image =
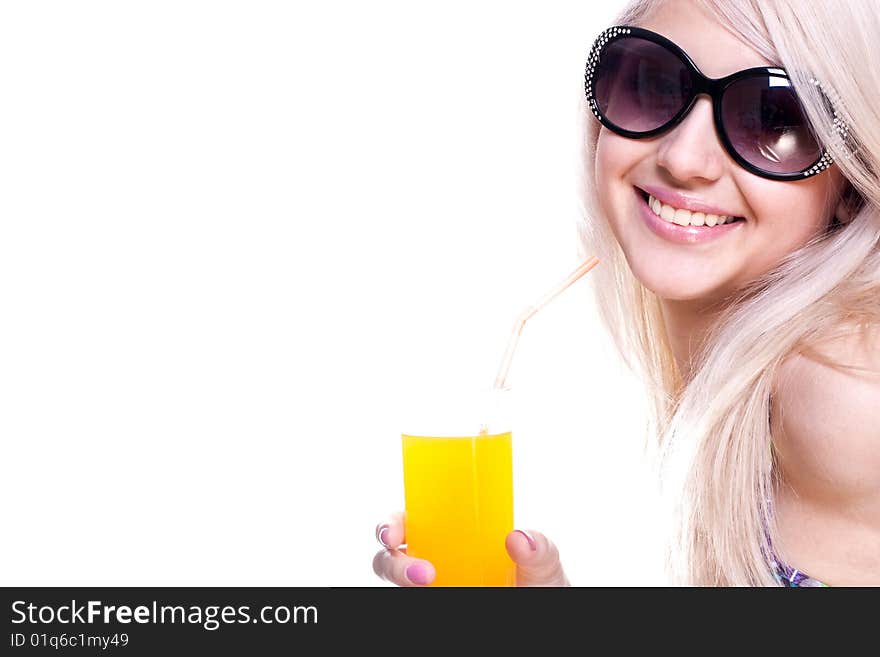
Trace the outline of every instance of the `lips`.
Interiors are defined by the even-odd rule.
[[[653,233],[665,241],[685,245],[693,246],[712,243],[723,239],[727,236],[744,230],[745,220],[732,221],[714,226],[701,226],[687,225],[683,226],[663,219],[654,212],[647,204],[646,196],[639,188],[633,188],[638,206],[638,213],[647,228]]]
[[[733,223],[738,221],[737,217],[728,215],[707,214],[703,212],[677,208],[664,203],[652,196],[648,196],[647,203],[648,207],[663,220],[683,226],[708,227]]]
[[[653,195],[658,201],[675,209],[684,209],[693,212],[700,212],[706,215],[713,214],[717,216],[727,216],[733,219],[726,223],[734,223],[740,221],[745,221],[745,217],[737,216],[704,203],[686,198],[668,190],[657,187],[651,186],[646,189],[636,187],[634,188],[645,202],[647,204],[649,200],[649,195]]]

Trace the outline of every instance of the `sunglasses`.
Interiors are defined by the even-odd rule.
[[[738,164],[751,173],[773,180],[794,180],[807,178],[826,170],[833,162],[832,156],[823,148],[811,127],[787,73],[779,67],[754,67],[717,79],[707,78],[683,50],[667,38],[645,29],[627,26],[616,26],[606,30],[594,41],[586,67],[585,88],[589,107],[598,120],[615,134],[634,139],[649,138],[668,131],[683,121],[702,93],[712,99],[715,129],[725,150]],[[835,118],[835,131],[847,135],[844,124]]]

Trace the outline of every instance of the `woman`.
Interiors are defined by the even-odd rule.
[[[594,45],[586,67],[584,115],[584,221],[581,232],[583,252],[603,262],[591,274],[601,315],[626,362],[640,374],[654,402],[652,433],[657,435],[665,489],[675,512],[669,564],[674,583],[694,585],[880,585],[880,120],[874,100],[880,96],[874,44],[880,41],[880,12],[872,1],[651,0],[632,3]],[[554,545],[538,532],[512,532],[505,542],[523,585],[563,585],[567,582]],[[376,530],[385,547],[373,561],[379,575],[404,586],[426,584],[434,577],[433,566],[395,549],[404,542],[402,515]]]

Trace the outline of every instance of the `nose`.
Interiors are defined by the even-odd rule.
[[[697,179],[715,181],[723,174],[724,154],[714,126],[712,101],[707,96],[700,96],[682,122],[669,132],[662,136],[657,155],[657,164],[668,171],[675,179],[683,181]]]

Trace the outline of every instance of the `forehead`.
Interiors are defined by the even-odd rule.
[[[720,20],[697,3],[684,0],[666,0],[656,10],[639,22],[638,26],[659,33],[674,42],[686,52],[704,74],[711,78],[719,78],[747,68],[774,65],[723,25]]]

